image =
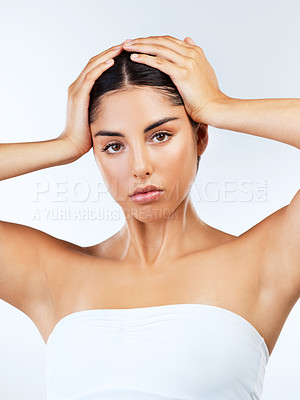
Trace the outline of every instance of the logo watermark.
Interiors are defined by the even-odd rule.
[[[165,194],[160,199],[162,206],[158,208],[158,203],[154,202],[153,207],[149,210],[149,204],[146,203],[144,209],[142,204],[135,204],[128,198],[129,194],[133,192],[133,188],[124,189],[124,185],[119,184],[122,190],[118,190],[118,184],[114,184],[112,192],[117,194],[120,192],[124,194],[117,197],[118,202],[130,202],[130,206],[123,209],[108,209],[101,206],[101,202],[110,190],[108,185],[103,182],[92,182],[81,179],[65,179],[54,181],[42,180],[34,183],[32,202],[37,204],[42,201],[46,200],[51,202],[51,207],[46,208],[38,206],[33,210],[32,219],[38,220],[115,220],[120,218],[125,214],[126,218],[134,217],[137,218],[165,218],[174,217],[173,213],[166,207],[166,202],[175,202],[180,200],[187,189],[183,187],[181,194],[180,189],[180,181],[173,182],[168,188]],[[201,185],[194,183],[191,189],[191,194],[194,202],[266,202],[268,189],[267,179],[228,179],[224,180],[214,179],[209,179],[205,181],[201,180]],[[75,206],[70,207],[70,203]]]

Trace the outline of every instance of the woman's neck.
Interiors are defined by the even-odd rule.
[[[142,222],[134,218],[126,218],[126,222],[118,234],[122,248],[122,259],[130,260],[135,265],[142,269],[149,268],[153,268],[181,257],[197,249],[202,244],[198,241],[205,241],[213,228],[204,223],[199,217],[191,202],[190,197],[183,201],[172,215],[167,218],[156,219],[154,222]]]

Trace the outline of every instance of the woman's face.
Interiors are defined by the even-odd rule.
[[[188,194],[195,178],[197,165],[197,154],[199,155],[204,152],[206,146],[202,140],[197,142],[197,137],[194,133],[184,106],[174,106],[152,88],[147,87],[143,88],[132,88],[122,91],[112,92],[101,97],[100,112],[91,127],[94,154],[97,165],[111,194],[128,216],[133,216],[142,221],[148,221],[169,216],[178,206]],[[151,183],[164,191],[159,198],[146,203],[140,204],[131,200],[130,196],[137,186],[145,186]],[[164,119],[170,120],[151,129],[151,125]],[[201,137],[205,136],[203,126]],[[108,134],[114,132],[114,137]]]

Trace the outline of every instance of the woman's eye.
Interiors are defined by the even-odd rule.
[[[104,147],[104,148],[100,151],[105,152],[110,155],[116,154],[119,152],[117,147],[117,149],[116,150],[115,146],[121,146],[121,144],[117,142],[113,142]],[[173,135],[166,132],[159,132],[155,134],[154,134],[152,138],[156,138],[154,137],[158,138],[156,139],[163,138],[166,136],[171,136]],[[111,148],[115,148],[113,149],[118,151],[111,152],[107,150]],[[158,142],[165,142],[162,140],[158,140]]]
[[[166,133],[168,132],[160,132],[156,133],[153,137],[157,137],[157,139],[160,135],[160,138],[162,134],[163,137],[167,136],[171,136],[173,135]],[[159,140],[160,142],[163,140]]]
[[[113,154],[117,153],[119,151],[115,152],[111,152],[113,153],[106,151],[110,148],[116,146],[120,146],[120,144],[118,143],[110,143],[101,150],[103,152],[105,152],[110,155]]]

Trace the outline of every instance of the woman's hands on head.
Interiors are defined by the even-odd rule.
[[[170,36],[150,36],[150,37],[134,39],[130,46],[123,43],[112,47],[91,58],[88,63],[78,77],[68,88],[67,114],[65,127],[58,139],[63,139],[73,148],[76,155],[81,156],[90,150],[92,146],[92,140],[88,115],[91,90],[95,82],[105,70],[114,64],[113,58],[120,54],[124,49],[131,52],[136,51],[140,53],[138,58],[131,57],[132,61],[143,63],[160,70],[169,75],[176,86],[183,100],[186,111],[194,121],[210,125],[214,114],[211,106],[219,101],[224,101],[231,99],[220,91],[215,72],[205,57],[203,50],[194,43],[191,38],[187,37],[183,41]]]
[[[210,105],[218,101],[223,101],[230,98],[222,93],[219,87],[216,75],[213,69],[206,58],[202,49],[195,44],[191,38],[187,37],[183,41],[174,37],[165,35],[167,36],[152,36],[144,38],[133,39],[129,45],[125,42],[123,45],[124,49],[133,52],[137,51],[139,53],[137,58],[131,57],[132,61],[146,64],[154,68],[156,68],[169,75],[176,86],[184,102],[185,109],[193,121],[210,125]]]
[[[89,117],[88,112],[89,108],[90,94],[92,88],[95,82],[104,71],[114,64],[113,58],[123,51],[122,44],[120,45],[114,46],[91,58],[88,63],[75,81],[68,87],[67,114],[65,127],[62,134],[57,138],[65,140],[73,147],[76,154],[81,156],[90,150],[92,146],[92,139],[89,124]],[[110,64],[106,62],[110,60]]]

